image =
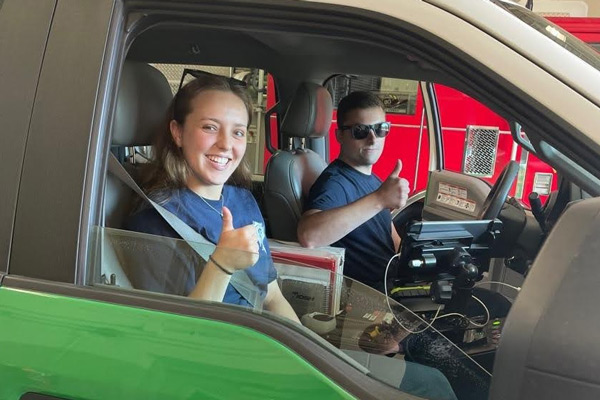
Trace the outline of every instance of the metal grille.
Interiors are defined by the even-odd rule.
[[[179,85],[183,71],[185,68],[205,71],[214,74],[230,77],[232,72],[232,67],[210,66],[192,65],[170,64],[149,64],[151,65],[159,70],[167,79],[171,88],[172,93],[175,94]],[[186,78],[185,84],[189,80],[194,79],[191,75]]]
[[[344,75],[339,75],[328,81],[325,86],[332,96],[334,107],[337,107],[342,98],[352,92],[359,91],[367,91],[375,93],[382,101],[386,113],[407,114],[413,115],[415,111],[418,88],[418,81],[393,78],[366,76]]]
[[[326,87],[331,94],[334,107],[338,105],[340,100],[348,94],[355,91],[379,91],[381,83],[381,78],[366,76],[344,76],[340,75],[328,81]]]
[[[499,127],[467,126],[465,138],[464,154],[463,159],[463,173],[480,177],[492,177],[494,172],[499,134]]]

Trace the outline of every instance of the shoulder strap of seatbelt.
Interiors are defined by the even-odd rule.
[[[214,250],[215,244],[210,242],[175,215],[160,205],[149,198],[147,196],[112,153],[110,153],[108,167],[108,171],[120,180],[145,200],[153,206],[156,210],[167,222],[190,246],[195,251],[206,261],[210,255]],[[232,286],[255,308],[260,308],[262,305],[262,300],[256,287],[252,282],[245,271],[241,270],[233,273],[230,280]]]

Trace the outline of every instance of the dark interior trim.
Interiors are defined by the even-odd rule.
[[[434,134],[436,151],[436,162],[438,170],[443,170],[445,161],[444,154],[442,124],[440,116],[439,107],[435,86],[432,82],[425,82],[425,90],[426,92],[424,98],[426,99],[427,103],[426,111],[431,113],[432,127],[427,128],[432,130]]]

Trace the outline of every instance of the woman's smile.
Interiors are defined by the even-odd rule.
[[[206,156],[211,162],[212,166],[218,169],[222,170],[226,169],[231,159],[227,157],[210,155],[206,155]]]

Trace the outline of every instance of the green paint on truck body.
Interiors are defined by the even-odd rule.
[[[291,350],[268,336],[247,328],[211,320],[102,302],[0,287],[0,374],[3,382],[0,386],[0,399],[17,399],[25,392],[36,392],[76,399],[348,399],[354,398]]]

